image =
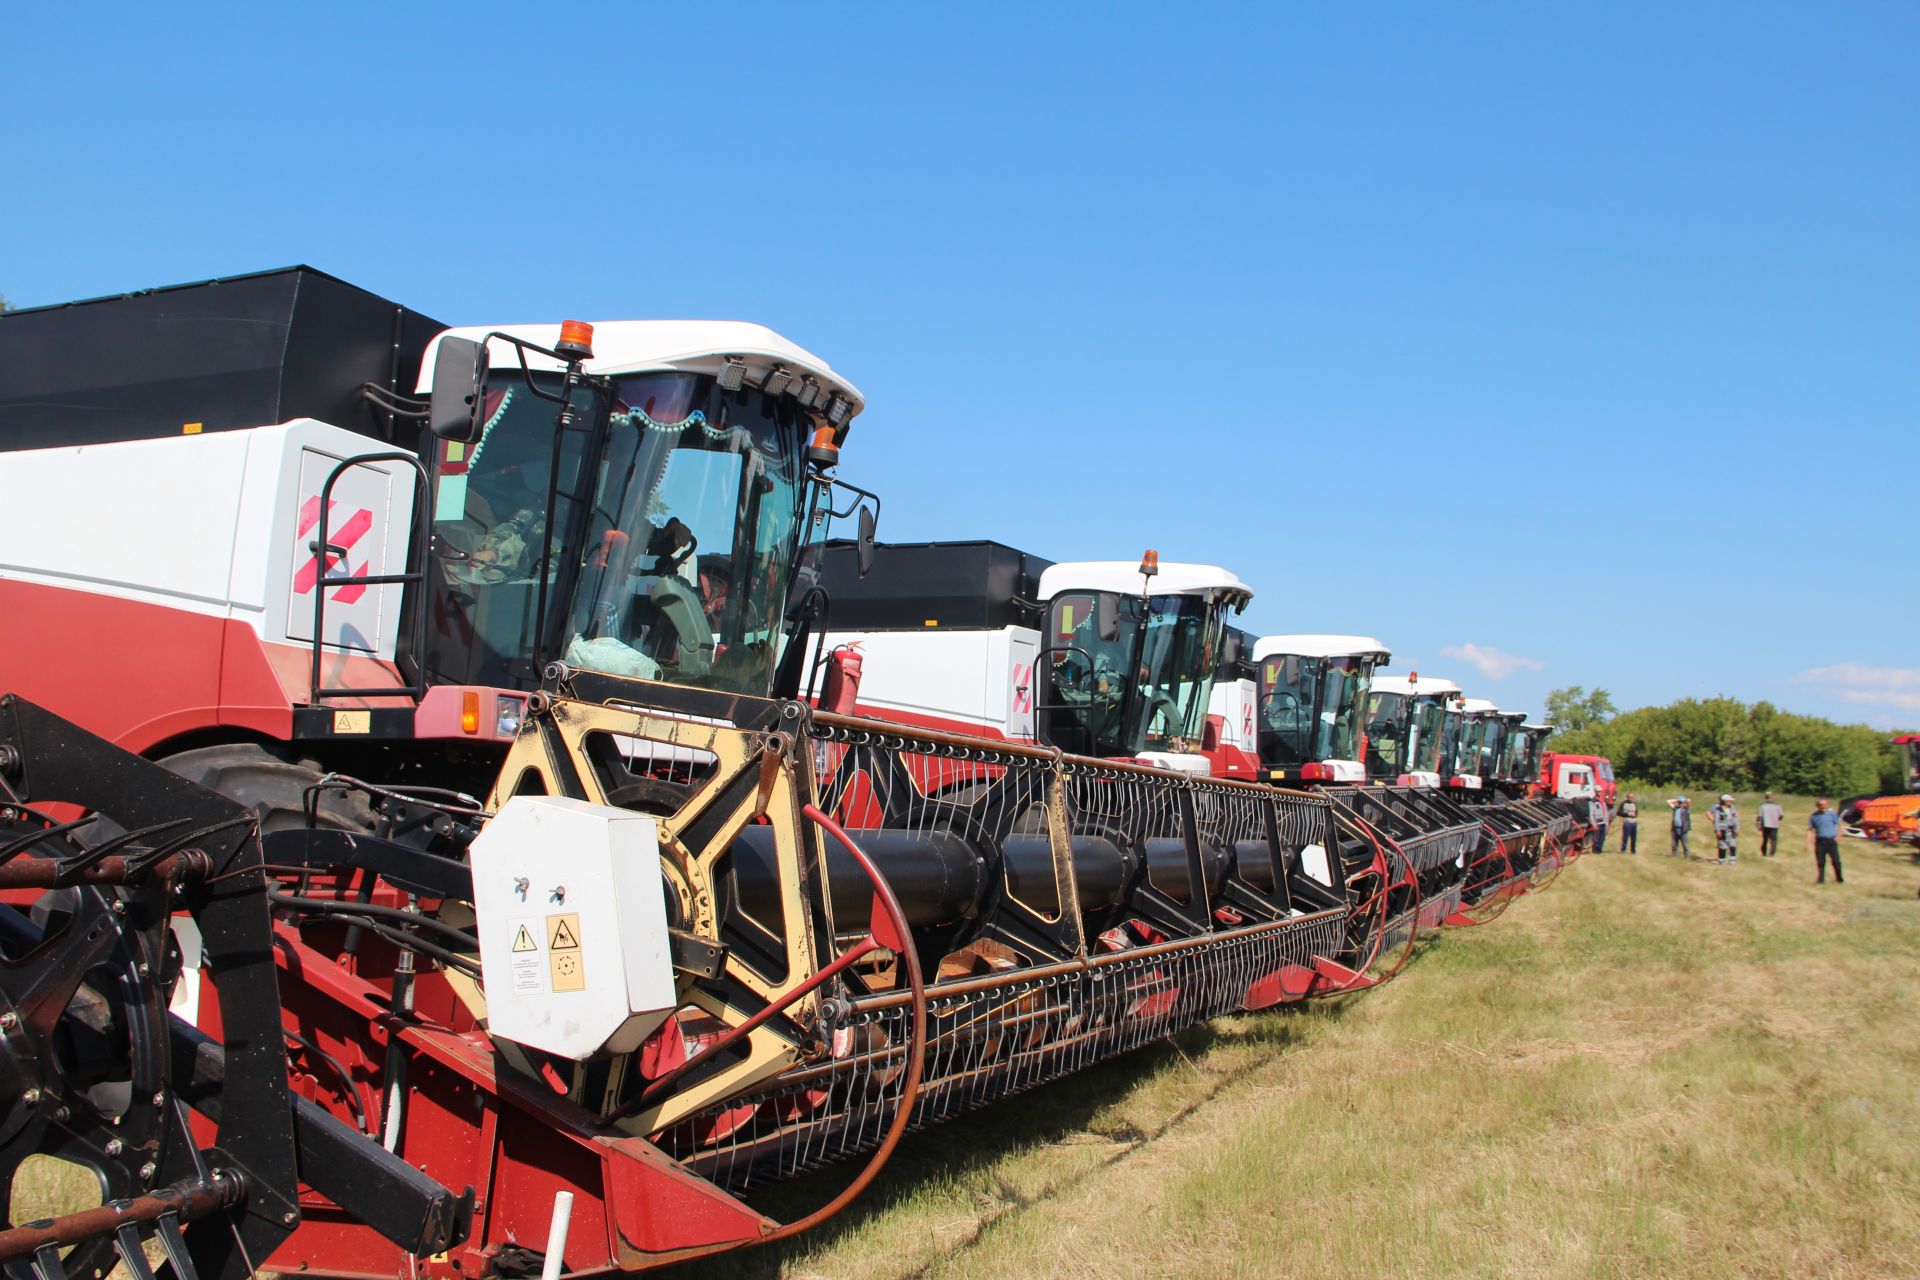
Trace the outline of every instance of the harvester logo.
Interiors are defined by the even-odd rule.
[[[372,511],[363,508],[355,510],[343,521],[335,521],[341,504],[334,502],[329,505],[328,541],[333,546],[349,552],[373,527]],[[303,595],[313,590],[323,576],[322,553],[316,551],[294,576],[294,594]],[[297,538],[305,538],[319,525],[320,499],[316,496],[308,499],[300,510]],[[335,590],[334,601],[343,605],[351,605],[365,594],[366,586],[352,585]],[[348,576],[365,576],[369,564],[364,560]],[[325,568],[329,574],[336,568],[335,564],[329,562]]]
[[[1031,711],[1033,703],[1032,694],[1032,685],[1033,665],[1015,663],[1011,669],[1014,683],[1013,696],[1013,710],[1017,713],[1023,714]]]

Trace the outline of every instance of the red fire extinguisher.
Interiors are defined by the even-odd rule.
[[[853,713],[857,700],[862,666],[862,656],[855,645],[843,645],[831,651],[822,683],[819,704],[820,708],[833,713],[845,715]]]

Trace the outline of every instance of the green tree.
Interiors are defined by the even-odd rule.
[[[13,310],[12,306],[6,299],[4,295],[0,295],[0,313],[2,313]]]
[[[1590,694],[1580,685],[1549,691],[1545,702],[1547,718],[1555,727],[1557,733],[1579,734],[1603,724],[1618,713],[1607,690],[1596,688]]]

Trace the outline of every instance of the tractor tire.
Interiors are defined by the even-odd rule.
[[[158,763],[175,774],[255,810],[260,815],[262,833],[306,828],[305,792],[324,775],[312,762],[288,758],[260,744],[238,743],[190,750],[162,758]],[[319,794],[316,813],[318,826],[327,829],[372,832],[376,824],[367,796],[360,792],[328,790]]]

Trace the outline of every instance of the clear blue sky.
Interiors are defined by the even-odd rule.
[[[843,469],[886,496],[883,537],[995,537],[1055,559],[1130,557],[1142,549],[1230,566],[1255,586],[1253,629],[1373,632],[1410,664],[1522,710],[1561,684],[1606,685],[1623,706],[1716,692],[1874,724],[1920,722],[1920,592],[1913,546],[1920,459],[1920,5],[1767,4],[750,5],[17,6],[6,21],[0,293],[26,306],[305,261],[452,323],[685,316],[757,319],[821,353],[868,393]],[[1496,679],[1447,650],[1498,651],[1527,661]]]

